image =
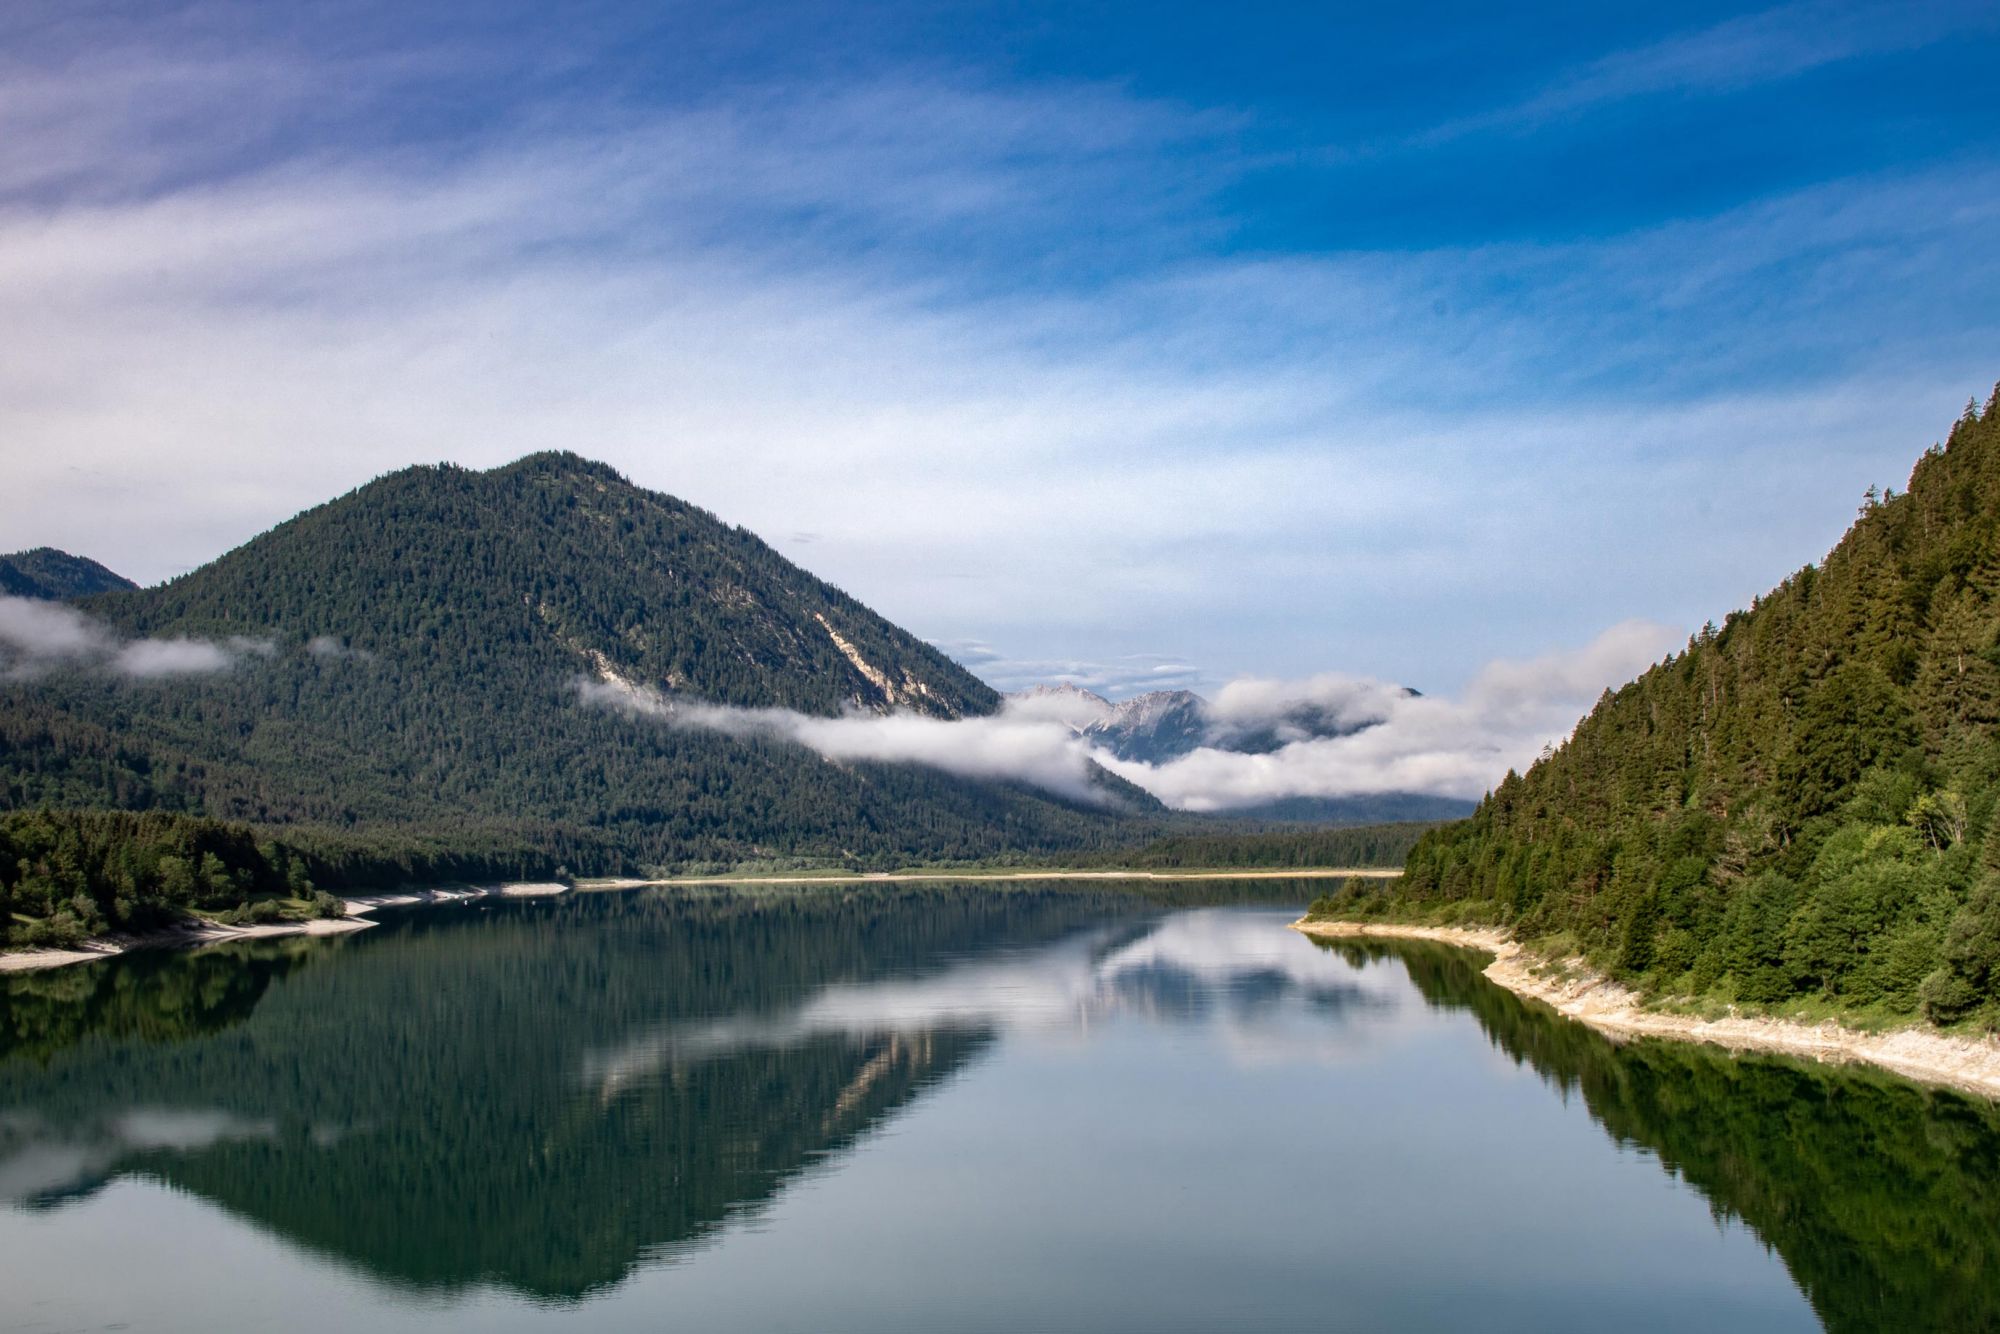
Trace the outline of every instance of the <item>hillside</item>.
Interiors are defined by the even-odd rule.
[[[0,595],[48,600],[67,600],[107,591],[137,588],[137,584],[94,561],[49,547],[42,547],[0,556]]]
[[[1561,938],[1618,976],[1660,993],[1771,1005],[1814,1004],[1950,1020],[2000,1018],[2000,548],[2000,389],[1983,414],[1970,407],[1946,441],[1918,460],[1905,494],[1869,495],[1855,524],[1820,566],[1809,566],[1617,692],[1608,691],[1566,744],[1521,775],[1510,773],[1467,821],[1429,834],[1413,851],[1398,903],[1330,903],[1332,911],[1378,909],[1508,922],[1522,935]]]
[[[831,764],[792,744],[654,725],[583,704],[578,682],[619,678],[720,703],[821,713],[898,708],[944,717],[992,713],[998,695],[939,652],[783,558],[751,534],[573,455],[544,453],[486,473],[447,466],[404,469],[294,518],[199,570],[156,588],[107,592],[81,605],[124,635],[209,640],[236,655],[231,670],[136,679],[109,670],[0,674],[0,808],[165,809],[252,824],[327,855],[384,852],[406,867],[487,865],[500,874],[584,873],[799,857],[859,863],[1086,847],[1145,835],[1152,826],[1010,785],[972,782],[913,766]],[[1118,800],[1137,808],[1150,800],[1127,789]]]

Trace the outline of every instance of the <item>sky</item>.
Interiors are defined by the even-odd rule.
[[[539,449],[570,448],[738,523],[1005,688],[1064,678],[1108,692],[1342,675],[1465,698],[1518,662],[1589,660],[1611,685],[1829,548],[1870,485],[1901,485],[1915,459],[2000,372],[2000,10],[1990,4],[1578,5],[783,4],[12,3],[0,15],[0,550],[54,544],[151,583],[197,566],[307,506],[416,461],[491,466]]]

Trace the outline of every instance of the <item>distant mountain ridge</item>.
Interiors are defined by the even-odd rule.
[[[1268,754],[1294,742],[1354,735],[1376,724],[1374,719],[1348,720],[1309,704],[1299,703],[1276,718],[1249,725],[1216,716],[1208,700],[1189,690],[1151,691],[1116,702],[1068,682],[1031,687],[1007,697],[1019,706],[1066,724],[1081,738],[1124,761],[1164,765],[1204,747],[1240,754]],[[1265,824],[1343,825],[1457,819],[1470,813],[1475,803],[1458,798],[1406,792],[1386,792],[1342,797],[1291,797],[1227,810],[1230,819]]]
[[[1142,693],[1117,703],[1068,682],[1032,687],[1009,696],[1037,713],[1066,723],[1079,735],[1124,760],[1157,764],[1168,762],[1203,747],[1245,754],[1267,754],[1293,742],[1351,736],[1379,723],[1379,718],[1346,718],[1309,702],[1297,702],[1276,718],[1260,718],[1252,724],[1218,714],[1208,700],[1186,689]],[[1404,688],[1406,696],[1418,693]]]
[[[1033,687],[1011,697],[1035,707],[1036,712],[1067,724],[1077,734],[1122,759],[1157,763],[1183,755],[1203,744],[1208,732],[1204,701],[1193,692],[1182,690],[1149,692],[1115,703],[1071,683]]]
[[[109,591],[135,589],[139,585],[95,561],[49,547],[41,547],[0,556],[0,595],[47,600],[67,600]]]

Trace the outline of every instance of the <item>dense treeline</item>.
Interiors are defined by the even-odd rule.
[[[106,593],[80,604],[127,635],[196,636],[242,649],[231,671],[143,681],[100,670],[0,671],[0,808],[166,810],[249,824],[283,839],[312,838],[347,857],[433,868],[455,856],[502,874],[614,874],[788,859],[855,867],[1131,845],[1161,831],[1160,810],[1135,789],[1108,787],[1133,819],[1022,787],[975,782],[912,766],[834,765],[793,744],[668,727],[588,705],[578,683],[610,675],[718,702],[820,713],[895,706],[944,715],[990,713],[998,696],[943,655],[787,561],[752,535],[572,455],[539,455],[488,473],[444,466],[403,470],[293,519],[211,564],[158,588]]]
[[[330,893],[425,882],[560,873],[565,869],[488,842],[475,830],[447,846],[391,840],[360,843],[340,834],[299,828],[278,840],[242,824],[165,812],[32,811],[0,814],[0,945],[61,945],[111,930],[160,928],[199,912],[232,921],[339,914],[340,902]]]
[[[2000,540],[2000,389],[1983,413],[1970,406],[1945,443],[1919,459],[1905,494],[1869,494],[1858,521],[1820,567],[1809,567],[1621,690],[1607,693],[1566,744],[1521,775],[1510,773],[1469,820],[1428,834],[1413,851],[1402,886],[1388,899],[1350,891],[1319,906],[1326,912],[1387,911],[1498,920],[1529,936],[1560,937],[1615,974],[1655,992],[1772,1006],[1808,1001],[1951,1021],[2000,1022]]]
[[[278,845],[259,846],[246,826],[165,814],[32,812],[0,816],[0,942],[25,945],[69,943],[113,928],[140,929],[164,925],[197,910],[229,910],[259,895],[309,897],[314,893],[303,862]]]

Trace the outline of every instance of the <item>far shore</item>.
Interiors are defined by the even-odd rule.
[[[1365,867],[1361,868],[1275,868],[1093,869],[917,870],[889,872],[800,872],[785,874],[726,873],[708,876],[680,876],[648,879],[632,878],[579,880],[578,890],[606,890],[669,886],[794,885],[840,885],[894,882],[1037,881],[1056,880],[1161,881],[1292,879],[1398,878],[1401,868]]]
[[[1877,1034],[1851,1029],[1830,1021],[1814,1024],[1772,1017],[1734,1014],[1711,1020],[1649,1008],[1631,990],[1589,969],[1581,960],[1551,960],[1533,955],[1501,930],[1343,921],[1313,921],[1302,918],[1290,926],[1301,933],[1324,938],[1386,937],[1435,941],[1494,955],[1483,976],[1515,994],[1546,1003],[1561,1014],[1617,1038],[1658,1037],[1710,1043],[1733,1049],[1809,1057],[1826,1062],[1871,1064],[1919,1082],[1941,1085],[1991,1098],[2000,1098],[2000,1040],[1956,1037],[1917,1025]]]
[[[517,882],[485,886],[460,886],[404,890],[346,897],[343,917],[232,926],[196,919],[155,932],[114,934],[87,940],[74,947],[0,951],[0,973],[41,970],[112,958],[137,949],[202,947],[236,940],[299,935],[331,935],[363,930],[378,924],[367,915],[375,910],[494,897],[543,897],[570,893],[572,887],[558,882]],[[929,870],[867,873],[801,872],[785,875],[746,874],[646,879],[586,879],[575,882],[576,891],[606,891],[653,887],[704,886],[828,886],[898,882],[1086,880],[1164,882],[1230,879],[1394,878],[1400,869],[1378,868],[1257,868],[1162,870]]]

